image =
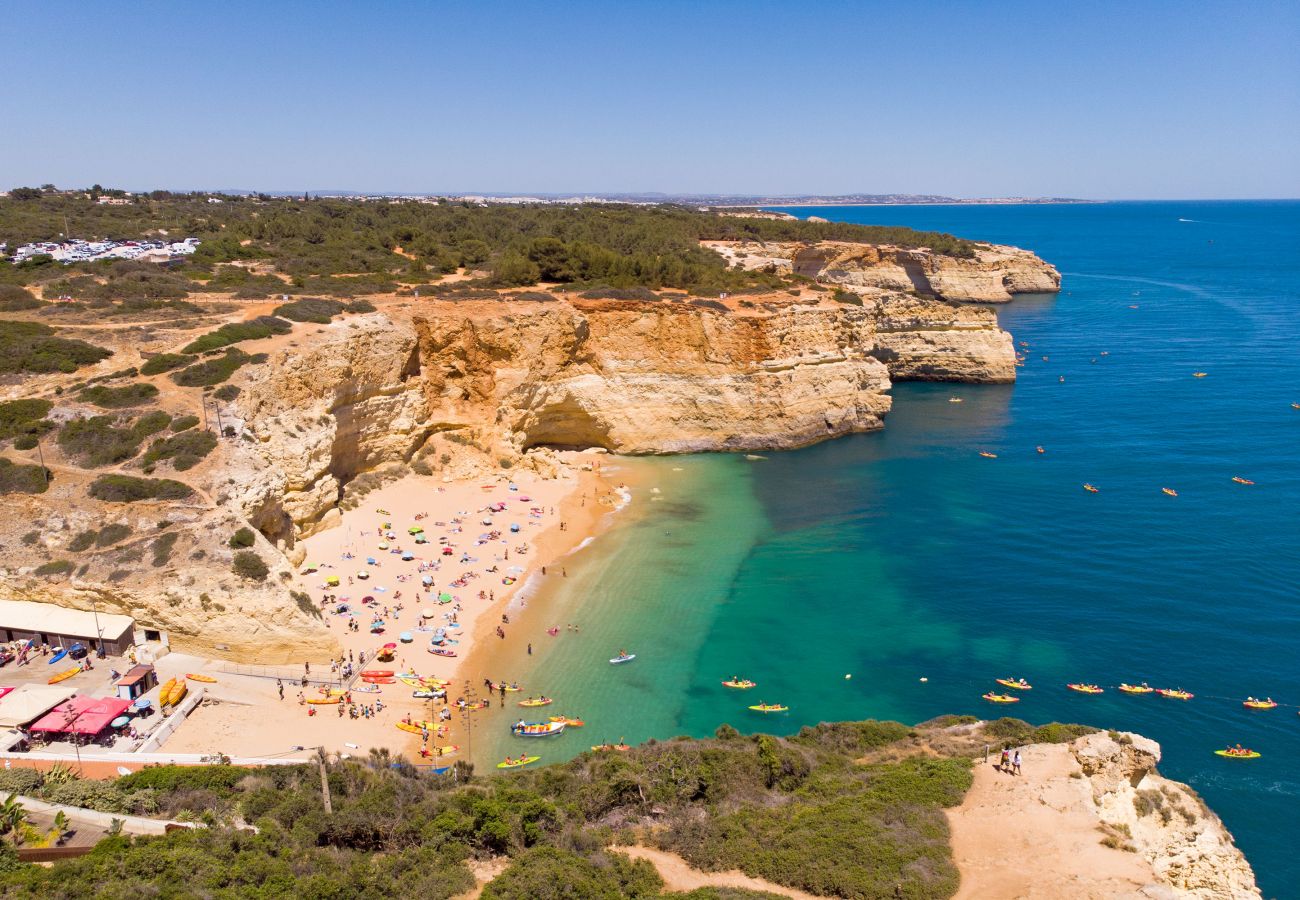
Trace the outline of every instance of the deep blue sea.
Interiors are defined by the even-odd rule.
[[[659,491],[646,512],[574,558],[554,615],[584,622],[582,638],[543,645],[525,673],[589,722],[549,752],[570,755],[600,740],[711,734],[720,722],[787,734],[816,721],[873,717],[918,722],[947,712],[1077,722],[1141,732],[1163,745],[1162,773],[1193,785],[1227,823],[1255,868],[1266,896],[1300,896],[1300,481],[1300,358],[1300,202],[1155,202],[1070,205],[790,208],[795,215],[934,230],[1031,249],[1061,269],[1061,294],[1021,297],[998,310],[1002,325],[1030,347],[1015,386],[898,384],[884,430],[786,453],[665,459],[647,462]],[[1006,674],[1035,684],[1015,707],[992,707],[979,698]],[[1117,693],[1122,680],[1193,691],[1190,702]],[[1264,753],[1258,761],[1224,760],[1212,752],[1237,741]],[[735,672],[761,685],[741,699],[717,683]],[[627,644],[642,655],[634,665],[611,670],[604,657]],[[764,718],[743,709],[758,699],[789,704],[790,713]],[[1242,709],[1246,696],[1270,696],[1283,705],[1267,712]],[[1065,690],[1075,680],[1108,688],[1093,698]]]

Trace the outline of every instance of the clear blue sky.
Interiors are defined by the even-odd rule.
[[[1081,2],[927,3],[705,2],[331,2],[64,2],[9,0],[0,9],[0,184],[286,190],[573,192],[647,191],[760,193],[907,192],[963,196],[1058,195],[1104,198],[1300,197],[1300,2]]]

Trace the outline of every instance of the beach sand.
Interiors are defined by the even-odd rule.
[[[290,587],[309,595],[347,657],[368,659],[356,669],[415,673],[449,681],[447,702],[470,692],[484,696],[481,672],[492,668],[492,659],[507,647],[524,653],[525,633],[520,624],[530,595],[544,579],[565,577],[562,558],[594,537],[610,512],[625,500],[614,478],[602,475],[602,454],[568,453],[569,472],[553,480],[526,471],[451,483],[413,474],[372,492],[335,527],[303,539],[307,562]],[[413,699],[412,687],[399,681],[382,685],[380,693],[352,693],[354,703],[384,706],[371,718],[339,717],[340,705],[306,705],[300,699],[321,697],[319,685],[301,686],[304,666],[267,668],[256,675],[231,674],[214,665],[202,669],[219,680],[205,688],[215,702],[199,707],[166,743],[166,751],[271,755],[299,746],[357,755],[382,747],[418,760],[422,736],[401,731],[395,725],[404,719],[435,721],[445,702]],[[457,713],[447,723],[446,735],[432,735],[431,747],[458,746],[468,713]],[[427,652],[434,627],[446,627],[451,658]],[[312,679],[336,679],[329,660],[306,660]],[[372,661],[375,653],[385,643],[397,644],[392,662]],[[428,543],[416,544],[407,528],[422,527]],[[372,634],[369,627],[374,617],[383,618],[383,633]],[[278,697],[276,675],[284,680],[284,700]],[[390,522],[390,540],[380,528]],[[528,634],[545,627],[530,623]]]

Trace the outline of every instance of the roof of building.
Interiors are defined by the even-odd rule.
[[[127,671],[116,683],[117,686],[129,686],[134,684],[154,671],[154,666],[146,664],[139,664]]]
[[[89,611],[30,601],[0,600],[0,627],[37,633],[58,634],[92,638],[100,634],[107,639],[115,639],[134,626],[134,619],[126,615]]]

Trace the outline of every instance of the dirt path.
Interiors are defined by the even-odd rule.
[[[684,892],[706,887],[728,887],[762,891],[799,900],[824,900],[811,894],[772,883],[763,879],[748,876],[738,871],[706,872],[694,868],[679,855],[637,845],[637,846],[609,848],[635,859],[645,859],[653,864],[663,879],[667,890]]]
[[[992,764],[976,762],[974,784],[959,807],[948,811],[954,858],[962,877],[956,900],[1029,900],[1146,897],[1140,890],[1156,880],[1148,864],[1136,854],[1102,846],[1103,838],[1088,779],[1071,776],[1081,770],[1066,745],[1035,745],[1022,749],[1023,776],[999,773]]]

